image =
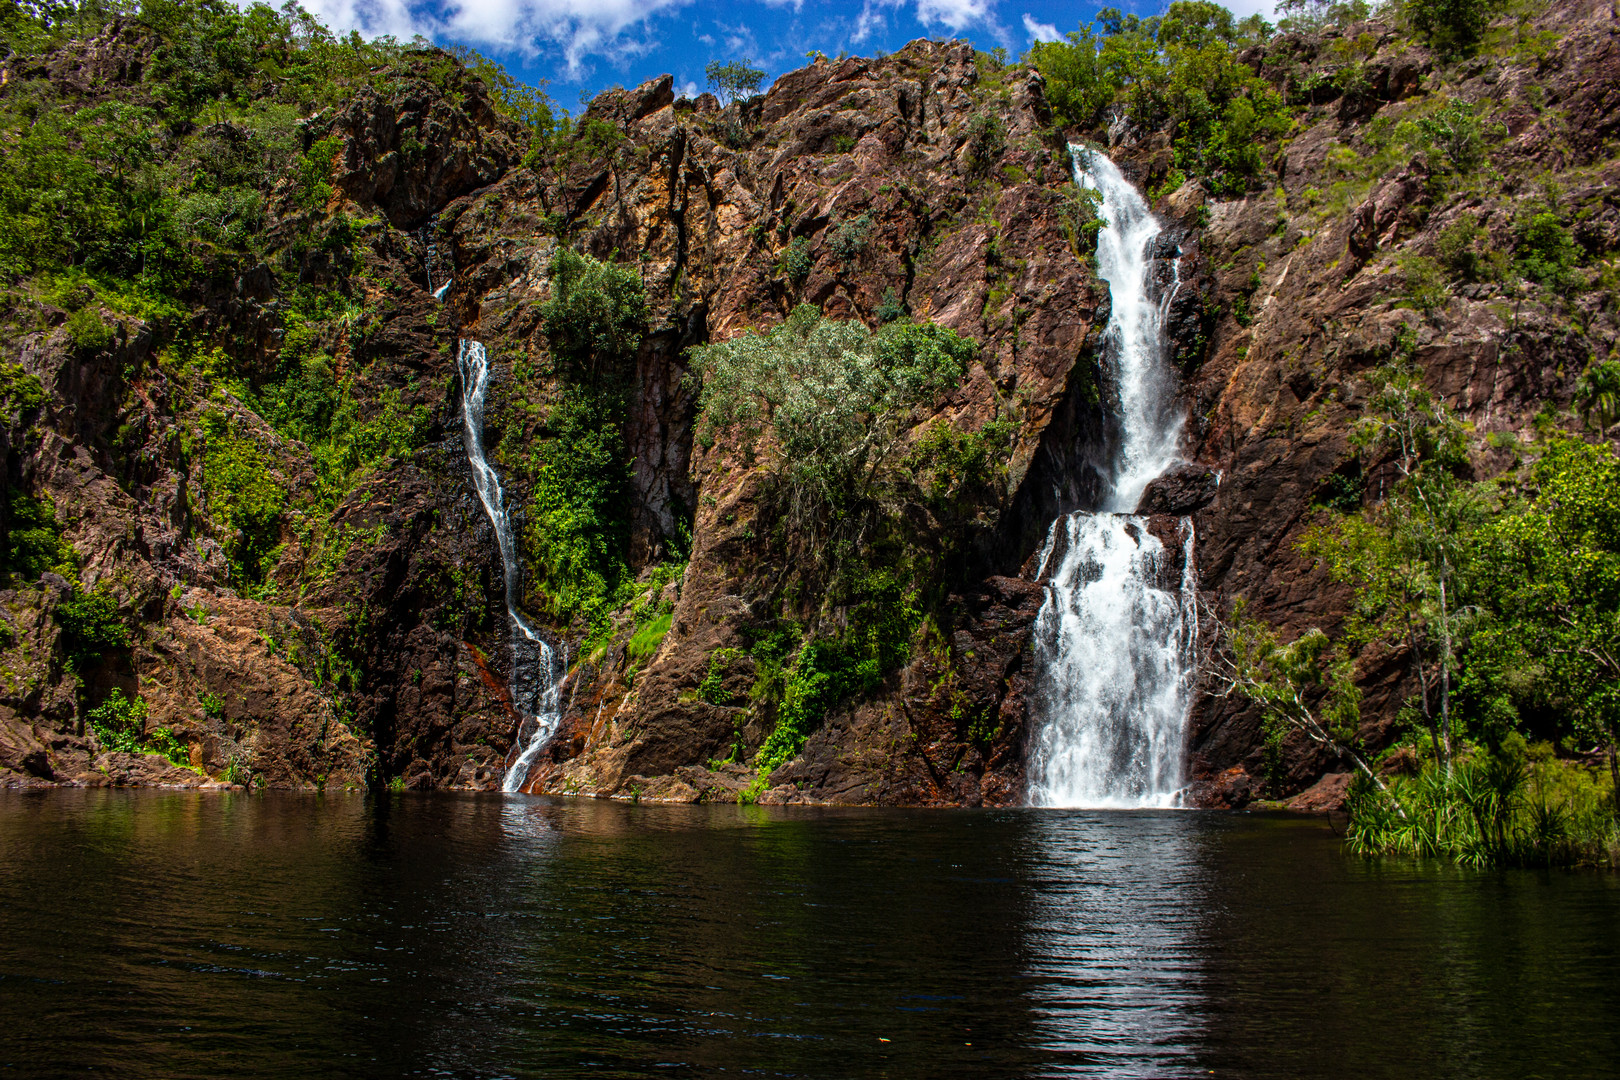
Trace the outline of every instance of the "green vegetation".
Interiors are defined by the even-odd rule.
[[[655,654],[672,625],[673,613],[665,612],[637,628],[627,644],[627,652],[631,660],[638,662],[646,660]]]
[[[148,710],[146,703],[138,698],[128,698],[122,690],[114,688],[101,704],[86,711],[85,718],[94,732],[103,749],[114,752],[143,753],[146,741],[145,723]]]
[[[1620,463],[1611,447],[1551,434],[1521,475],[1483,483],[1466,481],[1468,431],[1418,379],[1398,356],[1372,375],[1367,412],[1353,438],[1367,468],[1386,461],[1396,475],[1380,502],[1334,516],[1308,534],[1301,548],[1354,590],[1355,604],[1336,637],[1314,629],[1286,643],[1238,605],[1227,628],[1219,675],[1227,686],[1259,705],[1272,745],[1301,736],[1352,763],[1360,776],[1352,797],[1351,845],[1360,851],[1452,856],[1476,864],[1541,864],[1604,860],[1620,839],[1620,666],[1612,649],[1620,634]],[[1359,742],[1360,697],[1353,678],[1363,655],[1404,655],[1418,687],[1397,718],[1407,735],[1376,757]],[[1609,761],[1606,785],[1574,757],[1589,747]],[[1386,779],[1387,765],[1401,759],[1418,775]]]
[[[1281,95],[1236,57],[1241,49],[1270,28],[1254,21],[1236,23],[1228,10],[1206,0],[1176,0],[1163,16],[1144,20],[1109,9],[1099,12],[1097,24],[1069,33],[1065,41],[1032,45],[1027,58],[1046,78],[1048,98],[1060,126],[1094,130],[1112,107],[1124,107],[1135,122],[1151,128],[1167,125],[1172,134],[1175,166],[1187,175],[1204,177],[1215,194],[1239,195],[1259,179],[1269,160],[1264,150],[1288,133],[1292,122]]]
[[[43,572],[55,572],[71,578],[76,574],[76,556],[71,547],[63,540],[53,504],[49,498],[36,499],[15,487],[0,488],[0,521],[4,528],[3,544],[0,548],[0,575],[9,576],[15,574],[28,581],[37,580]]]
[[[772,438],[765,450],[788,495],[794,531],[821,533],[837,519],[848,521],[860,505],[875,500],[900,477],[906,434],[914,423],[913,412],[962,380],[977,345],[937,325],[895,321],[874,333],[858,322],[828,319],[813,307],[801,305],[778,327],[762,335],[751,330],[727,342],[693,348],[690,355],[701,382],[697,436],[708,446],[729,432],[739,452],[754,454],[767,430]]]
[[[808,628],[785,622],[764,628],[750,651],[757,671],[752,706],[773,719],[772,730],[753,760],[757,778],[743,797],[757,798],[773,771],[797,754],[830,709],[851,696],[873,692],[910,654],[912,640],[935,596],[939,576],[966,534],[978,501],[999,475],[1011,425],[999,422],[965,433],[937,420],[919,427],[922,411],[965,377],[977,345],[939,326],[895,320],[874,333],[858,322],[833,320],[804,305],[774,329],[692,349],[693,366],[702,379],[696,433],[706,447],[720,444],[749,460],[762,456],[777,486],[761,518],[776,523],[770,542],[780,547],[782,564],[796,567],[783,602],[789,607],[813,604],[816,614]],[[928,506],[956,539],[941,546],[936,532],[920,533],[901,511],[905,506]],[[714,702],[723,692],[724,661],[711,657],[711,669],[698,688],[701,699]]]
[[[623,431],[637,352],[645,324],[645,297],[637,271],[563,249],[551,262],[552,294],[539,313],[564,388],[560,397],[551,402],[543,425],[520,466],[532,479],[532,492],[521,541],[540,606],[560,621],[580,623],[588,639],[598,639],[609,630],[609,615],[630,600],[634,582],[628,566],[630,457]]]
[[[701,700],[714,705],[732,705],[732,698],[725,690],[725,680],[729,667],[742,655],[741,650],[734,648],[718,648],[710,653],[705,677],[700,682],[697,689],[697,697]]]
[[[74,588],[62,600],[54,613],[60,627],[66,665],[71,672],[83,672],[100,663],[109,651],[127,648],[130,643],[129,630],[121,615],[117,602],[105,588],[86,593]]]
[[[705,74],[710,88],[722,105],[756,94],[765,77],[765,71],[751,67],[751,61],[745,60],[722,62],[718,60],[712,61],[705,67]]]

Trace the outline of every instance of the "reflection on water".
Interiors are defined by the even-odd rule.
[[[1067,1065],[1116,1075],[1171,1076],[1192,1072],[1198,1025],[1197,1003],[1201,994],[1199,932],[1206,905],[1204,883],[1199,872],[1197,839],[1181,813],[1045,813],[1035,820],[1031,857],[1025,860],[1033,914],[1025,935],[1044,1049],[1067,1056]]]
[[[614,1076],[740,1073],[756,1076],[1450,1076],[1601,1075],[1616,1061],[1620,894],[1610,876],[1476,873],[1347,859],[1320,822],[1186,813],[797,811],[751,807],[664,807],[460,796],[378,798],[61,792],[0,798],[0,1069],[38,1077],[95,1070],[122,1076]]]

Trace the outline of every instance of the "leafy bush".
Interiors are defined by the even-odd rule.
[[[79,673],[88,670],[100,662],[108,651],[127,648],[130,642],[129,631],[121,616],[117,601],[103,588],[87,594],[75,588],[56,607],[55,616],[61,630],[67,668]]]
[[[122,690],[115,688],[101,704],[86,711],[85,716],[103,749],[114,752],[141,753],[146,737],[144,728],[148,710],[146,703],[138,698],[128,698]]]
[[[1449,170],[1462,175],[1470,174],[1485,161],[1485,146],[1482,128],[1471,104],[1457,100],[1449,100],[1442,108],[1416,122],[1429,145],[1427,154],[1432,169]]]
[[[808,275],[813,265],[813,258],[810,252],[810,242],[806,237],[800,236],[794,238],[788,246],[783,249],[778,261],[778,270],[793,284],[801,284]]]
[[[706,674],[699,684],[696,693],[699,699],[712,705],[727,705],[732,703],[733,697],[725,691],[725,681],[729,666],[742,655],[741,650],[734,648],[718,648],[710,653]]]
[[[527,467],[533,487],[523,533],[524,552],[545,605],[558,619],[584,621],[592,638],[609,630],[608,614],[628,600],[631,583],[628,566],[630,457],[623,432],[630,382],[645,323],[645,294],[637,272],[563,249],[552,261],[553,292],[539,314],[553,354],[569,384],[552,404],[538,438],[529,449]]]
[[[1466,281],[1479,280],[1485,265],[1481,247],[1486,234],[1473,214],[1464,213],[1456,220],[1442,229],[1437,239],[1437,250],[1443,265],[1455,275]]]
[[[1002,155],[1006,147],[1006,126],[999,114],[991,111],[980,111],[970,118],[967,131],[969,168],[976,173],[982,173],[988,170],[991,164]]]
[[[1405,301],[1414,309],[1430,316],[1444,307],[1451,295],[1440,266],[1434,259],[1405,252],[1398,259]]]
[[[1519,223],[1518,240],[1515,250],[1517,267],[1526,279],[1537,282],[1547,288],[1566,290],[1576,286],[1580,281],[1573,271],[1579,259],[1580,252],[1570,232],[1556,213],[1546,210],[1529,215]]]
[[[853,261],[868,245],[873,222],[870,214],[863,213],[857,217],[843,221],[831,234],[828,246],[834,256],[845,262]]]
[[[1500,0],[1404,0],[1403,9],[1412,26],[1422,34],[1442,53],[1467,54],[1473,50],[1491,19],[1502,6]]]
[[[20,575],[24,580],[34,580],[47,571],[70,576],[75,572],[76,553],[62,538],[52,501],[48,498],[36,499],[19,489],[8,487],[3,490],[0,519],[4,524],[4,541],[0,551],[0,573]]]
[[[269,470],[265,450],[256,440],[236,434],[224,415],[214,410],[204,417],[206,448],[203,460],[202,484],[209,512],[224,534],[224,546],[240,588],[247,589],[264,584],[281,542],[281,520],[289,495]]]
[[[773,469],[788,484],[797,521],[807,528],[872,496],[879,486],[891,480],[900,460],[904,433],[911,427],[913,410],[960,382],[976,352],[976,344],[934,324],[890,323],[874,334],[858,322],[831,320],[809,305],[801,305],[778,327],[763,334],[751,330],[729,341],[692,348],[690,355],[702,382],[696,433],[709,446],[725,431],[735,432],[741,447],[751,451],[768,428]]]
[[[7,419],[13,422],[22,414],[44,405],[49,400],[38,378],[28,372],[19,364],[0,363],[0,409],[4,410]]]
[[[640,275],[632,268],[614,265],[561,248],[550,263],[552,296],[540,309],[542,326],[553,354],[570,366],[569,375],[596,384],[627,377],[627,366],[633,363],[646,323],[646,299]]]
[[[101,317],[100,312],[92,305],[87,305],[68,317],[65,327],[69,335],[77,345],[83,348],[99,348],[109,343],[113,338],[114,332]]]
[[[890,287],[885,289],[882,298],[872,314],[881,325],[896,321],[906,315],[906,309],[904,304],[898,297],[894,289]]]

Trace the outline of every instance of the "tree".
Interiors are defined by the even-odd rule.
[[[757,93],[765,75],[764,71],[750,66],[750,61],[749,60],[722,62],[718,60],[712,61],[704,69],[710,87],[723,106]]]
[[[1590,366],[1578,381],[1575,388],[1574,399],[1581,410],[1583,419],[1589,426],[1595,421],[1599,435],[1606,435],[1610,427],[1620,420],[1620,361],[1610,359]]]
[[[1356,601],[1346,628],[1348,643],[1358,647],[1378,643],[1408,650],[1419,687],[1418,709],[1432,736],[1437,764],[1449,769],[1454,743],[1452,700],[1459,634],[1466,612],[1459,602],[1458,580],[1467,570],[1467,536],[1485,516],[1479,491],[1457,480],[1456,471],[1466,463],[1464,430],[1442,400],[1428,391],[1411,365],[1398,360],[1373,371],[1366,418],[1352,432],[1352,442],[1366,458],[1390,460],[1397,478],[1379,503],[1309,532],[1300,548],[1326,566],[1332,579],[1356,586]]]
[[[1275,746],[1290,733],[1296,733],[1350,763],[1386,796],[1388,790],[1357,743],[1361,693],[1354,680],[1354,661],[1320,629],[1309,629],[1287,644],[1267,625],[1248,616],[1245,602],[1239,597],[1228,623],[1216,622],[1215,648],[1203,667],[1207,678],[1215,680],[1217,697],[1235,693],[1259,706],[1266,743]]]
[[[859,322],[828,319],[811,305],[799,305],[782,325],[762,334],[751,330],[729,341],[693,348],[689,355],[702,383],[696,434],[709,446],[724,432],[733,431],[742,450],[752,453],[767,430],[773,471],[787,483],[792,519],[812,532],[868,502],[902,465],[904,436],[914,423],[914,410],[960,382],[977,350],[975,343],[939,326],[896,321],[873,333]]]
[[[1444,54],[1467,54],[1473,50],[1498,7],[1500,0],[1404,0],[1404,10],[1413,27],[1429,39],[1430,43]]]
[[[1534,496],[1512,507],[1480,531],[1474,546],[1488,615],[1474,632],[1469,654],[1470,676],[1481,699],[1515,718],[1523,708],[1536,706],[1563,719],[1575,737],[1596,742],[1607,750],[1616,793],[1620,798],[1620,499],[1620,463],[1611,447],[1557,436],[1532,470]]]

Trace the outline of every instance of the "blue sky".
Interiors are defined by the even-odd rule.
[[[577,113],[581,97],[616,84],[629,86],[664,72],[675,75],[678,92],[706,89],[703,69],[710,60],[747,58],[767,71],[767,81],[804,64],[809,50],[866,55],[893,51],[917,37],[964,37],[986,50],[1000,45],[1016,56],[1034,40],[1075,28],[1111,0],[1077,5],[1046,0],[424,0],[303,0],[333,31],[359,30],[368,37],[390,33],[404,40],[419,34],[440,44],[465,44],[495,58],[526,81],[548,80],[550,94],[565,108]],[[1228,5],[1239,15],[1271,10],[1270,0],[1234,0]],[[1111,4],[1146,15],[1163,10],[1158,0]]]

